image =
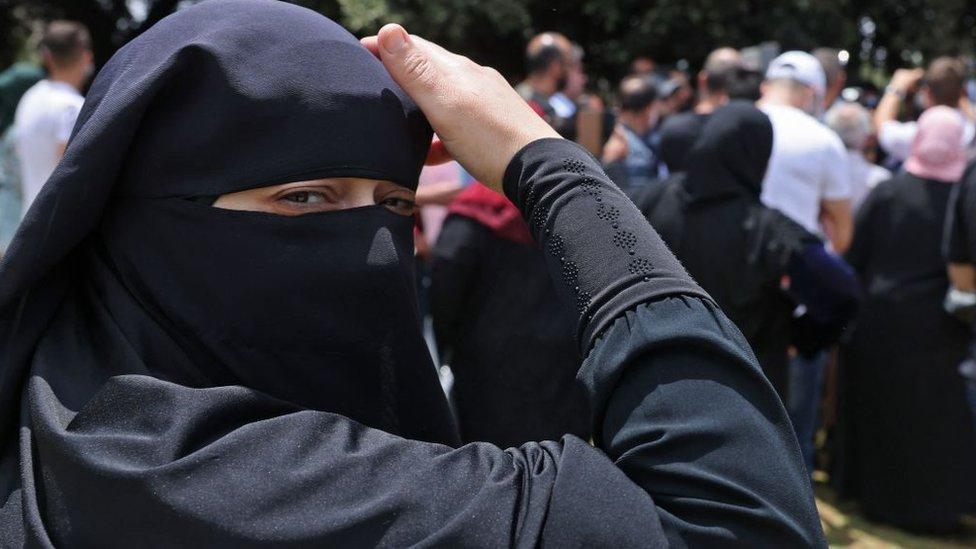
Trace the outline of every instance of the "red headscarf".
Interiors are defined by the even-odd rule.
[[[499,237],[521,244],[534,244],[534,240],[518,209],[504,196],[479,183],[475,182],[457,196],[448,209],[449,213],[460,215],[470,218],[489,228]]]

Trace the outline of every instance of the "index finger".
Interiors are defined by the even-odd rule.
[[[378,38],[376,35],[372,35],[360,39],[360,43],[377,58],[380,58]]]

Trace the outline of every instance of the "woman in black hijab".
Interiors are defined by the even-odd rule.
[[[949,285],[941,245],[950,196],[965,167],[965,152],[958,146],[963,136],[963,121],[952,108],[935,106],[919,117],[918,130],[903,172],[872,190],[858,211],[853,242],[846,256],[862,279],[866,298],[843,355],[842,434],[845,453],[839,474],[844,492],[858,499],[867,518],[925,531],[951,531],[958,528],[961,515],[976,511],[976,434],[966,399],[964,379],[957,370],[966,357],[970,339],[967,326],[943,311],[943,300]]]
[[[768,117],[750,103],[734,101],[711,114],[687,158],[687,170],[669,179],[664,185],[649,188],[634,200],[698,283],[706,289],[746,336],[766,374],[785,402],[788,383],[787,370],[793,313],[798,301],[805,304],[818,324],[831,324],[850,315],[856,302],[856,280],[840,261],[828,256],[819,239],[776,210],[766,207],[760,203],[761,186],[772,149],[773,132]],[[784,280],[789,276],[797,283],[785,292]],[[818,340],[817,347],[829,344]]]
[[[664,546],[734,542],[771,546],[824,545],[813,501],[785,414],[738,332],[684,272],[629,202],[579,146],[557,138],[498,75],[391,26],[369,42],[386,67],[336,24],[301,7],[261,0],[210,0],[168,17],[121,50],[97,76],[60,166],[35,202],[0,269],[0,538],[4,546],[519,546],[554,545]],[[507,193],[529,223],[562,292],[578,306],[576,332],[585,361],[579,373],[593,407],[595,449],[574,436],[505,450],[485,443],[460,446],[420,336],[411,274],[410,219],[402,214],[429,144],[429,130],[410,93],[456,158],[482,181]]]

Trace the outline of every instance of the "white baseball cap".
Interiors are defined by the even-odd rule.
[[[787,78],[812,88],[818,95],[823,96],[826,91],[826,78],[825,73],[819,61],[812,55],[803,51],[788,51],[775,58],[768,67],[765,76],[766,80],[782,79]]]

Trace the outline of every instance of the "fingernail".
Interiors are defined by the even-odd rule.
[[[397,28],[392,32],[386,33],[386,36],[383,42],[384,49],[389,53],[395,53],[401,49],[406,45],[407,38],[406,34],[402,28]]]

